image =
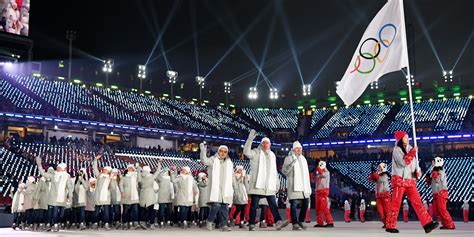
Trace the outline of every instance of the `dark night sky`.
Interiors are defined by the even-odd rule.
[[[369,22],[386,1],[380,0],[335,0],[327,1],[305,0],[267,1],[251,0],[208,0],[198,1],[146,0],[56,1],[43,1],[33,0],[31,4],[30,35],[34,42],[34,60],[42,61],[65,59],[69,56],[64,32],[68,29],[76,29],[78,38],[74,41],[75,75],[81,74],[84,81],[96,82],[105,79],[100,70],[97,76],[84,76],[93,73],[103,65],[92,58],[113,58],[115,62],[115,74],[110,78],[114,83],[123,87],[137,87],[137,81],[129,78],[136,73],[136,65],[145,63],[160,31],[169,17],[173,5],[177,2],[176,11],[163,35],[162,44],[171,67],[180,73],[175,93],[187,98],[197,98],[199,93],[194,78],[197,73],[193,33],[192,14],[195,13],[200,75],[206,75],[238,37],[252,24],[254,25],[240,42],[247,54],[237,45],[208,76],[203,97],[215,103],[224,101],[223,82],[232,80],[247,72],[253,72],[234,85],[230,102],[239,105],[248,105],[247,93],[250,86],[255,85],[257,76],[255,67],[246,55],[254,55],[256,63],[260,63],[272,21],[275,20],[274,29],[268,49],[266,65],[263,70],[273,85],[280,90],[281,99],[277,102],[277,106],[294,106],[296,101],[301,99],[301,82],[292,58],[281,15],[278,10],[279,1],[286,16],[305,83],[311,82],[320,71],[319,75],[314,81],[311,99],[324,100],[330,91],[334,94],[334,82],[340,80],[363,33]],[[408,37],[408,43],[415,46],[410,48],[410,54],[414,53],[414,58],[411,62],[417,82],[421,82],[424,91],[434,91],[433,81],[441,78],[441,69],[424,31],[429,35],[445,69],[451,69],[474,28],[474,2],[466,0],[405,0],[405,9]],[[148,77],[153,83],[146,82],[143,87],[157,94],[168,93],[170,89],[165,76],[166,66],[159,44],[148,66]],[[474,49],[472,40],[454,71],[464,87],[471,82],[474,75]],[[380,82],[381,90],[393,94],[404,85],[404,78],[400,71],[383,78]],[[271,105],[266,82],[258,85],[260,95],[254,105],[261,106]],[[179,89],[180,83],[184,83],[184,89]]]

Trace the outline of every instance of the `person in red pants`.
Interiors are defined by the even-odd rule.
[[[345,200],[344,205],[344,219],[346,223],[349,223],[351,221],[350,217],[351,211],[351,207],[348,200]]]
[[[468,223],[469,219],[468,221],[469,213],[469,207],[468,200],[464,200],[464,202],[462,206],[463,214],[463,221],[466,223]]]
[[[396,145],[393,149],[392,156],[392,192],[391,209],[386,220],[386,231],[390,233],[399,233],[399,229],[396,229],[398,215],[401,202],[404,194],[406,194],[410,200],[418,218],[426,233],[428,233],[437,228],[439,224],[433,221],[431,217],[424,208],[418,191],[416,185],[416,179],[421,177],[421,170],[418,165],[417,151],[417,147],[412,148],[409,144],[408,133],[401,131],[395,131]]]
[[[365,217],[364,217],[366,209],[366,204],[364,199],[361,199],[359,210],[359,218],[362,223],[366,222],[365,221]]]
[[[409,221],[408,217],[409,211],[409,207],[408,202],[405,198],[403,201],[403,220],[404,222],[408,222]]]
[[[313,227],[324,227],[329,228],[334,227],[334,222],[330,212],[327,205],[328,201],[329,191],[330,173],[326,167],[326,161],[320,160],[317,167],[316,184],[316,208],[317,224]],[[323,214],[326,221],[326,225],[324,225]]]
[[[433,158],[432,165],[433,167],[431,175],[431,185],[433,196],[433,202],[436,207],[439,217],[440,222],[441,221],[442,225],[441,229],[456,229],[452,218],[446,208],[446,204],[448,197],[448,191],[446,175],[445,171],[443,169],[444,160],[439,157]]]
[[[311,223],[310,214],[309,215],[310,211],[311,207],[310,208],[311,203],[309,200],[308,205],[307,211],[306,213],[305,222],[307,223]]]
[[[377,170],[369,176],[369,181],[375,182],[375,193],[376,199],[377,211],[383,223],[383,228],[385,228],[386,220],[389,211],[389,207],[391,199],[389,187],[389,178],[387,168],[387,164],[382,162],[377,166]]]

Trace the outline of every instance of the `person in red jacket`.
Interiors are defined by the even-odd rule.
[[[389,177],[387,169],[387,164],[382,162],[377,166],[377,170],[370,175],[369,181],[375,182],[375,193],[376,199],[377,211],[383,223],[383,228],[385,228],[386,220],[389,210],[391,198],[390,194],[389,183]]]
[[[329,228],[334,227],[334,222],[331,214],[329,210],[327,205],[328,201],[329,192],[330,172],[326,169],[326,161],[320,160],[317,167],[316,184],[316,206],[317,224],[313,227],[324,227]],[[327,224],[324,226],[323,214]]]
[[[348,200],[345,200],[344,205],[344,219],[346,223],[349,223],[351,221],[350,216],[351,212],[351,208],[350,204]]]
[[[431,217],[423,206],[419,193],[416,186],[416,179],[421,177],[421,170],[418,165],[417,151],[417,147],[412,148],[409,144],[408,133],[401,131],[395,131],[396,144],[392,153],[392,192],[391,209],[386,220],[386,231],[390,233],[399,233],[399,229],[396,229],[398,215],[403,196],[407,195],[425,232],[428,233],[437,228],[439,224],[433,221]]]
[[[462,206],[463,214],[463,221],[466,223],[468,223],[469,219],[468,216],[469,218],[469,205],[468,200],[464,200],[464,202]]]
[[[442,225],[441,229],[455,229],[454,223],[446,207],[446,203],[448,198],[448,191],[446,175],[445,171],[443,169],[444,160],[439,157],[435,157],[432,162],[433,167],[431,175],[431,184],[433,196],[433,202],[436,207],[439,217],[440,222],[441,221]]]

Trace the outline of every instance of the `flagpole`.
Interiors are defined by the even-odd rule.
[[[404,26],[403,30],[404,34],[404,38],[406,46],[407,54],[406,56],[408,61],[407,68],[407,81],[408,87],[409,101],[411,120],[413,136],[413,141],[414,147],[417,147],[417,139],[415,121],[413,104],[412,85],[412,76],[410,70],[410,63],[408,55],[408,49],[405,20],[403,2],[403,0],[400,0],[401,10]],[[416,156],[417,163],[417,167],[419,167],[418,156],[418,151],[415,156]],[[413,76],[413,80],[414,82],[414,78]]]

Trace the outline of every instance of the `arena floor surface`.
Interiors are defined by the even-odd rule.
[[[36,232],[16,230],[9,228],[0,228],[0,236],[4,237],[11,236],[73,236],[77,237],[88,236],[112,236],[116,237],[125,236],[145,236],[176,237],[183,236],[204,237],[241,236],[276,237],[287,237],[290,233],[292,237],[305,236],[323,236],[340,237],[395,236],[418,236],[426,235],[418,222],[412,221],[407,223],[402,222],[398,224],[399,234],[394,234],[386,233],[381,227],[381,222],[367,222],[363,223],[357,222],[346,223],[342,222],[335,222],[335,228],[313,228],[313,222],[311,225],[307,224],[308,228],[306,231],[291,231],[291,224],[281,231],[277,231],[272,227],[264,229],[258,229],[254,232],[250,232],[246,229],[240,229],[236,227],[230,232],[223,233],[218,230],[209,231],[195,227],[185,230],[176,228],[148,230],[121,231],[115,230],[107,231],[99,229],[98,231],[89,230],[81,231],[40,232]],[[437,229],[426,236],[454,236],[458,237],[465,236],[474,236],[474,222],[468,223],[456,222],[456,230],[443,230]]]

